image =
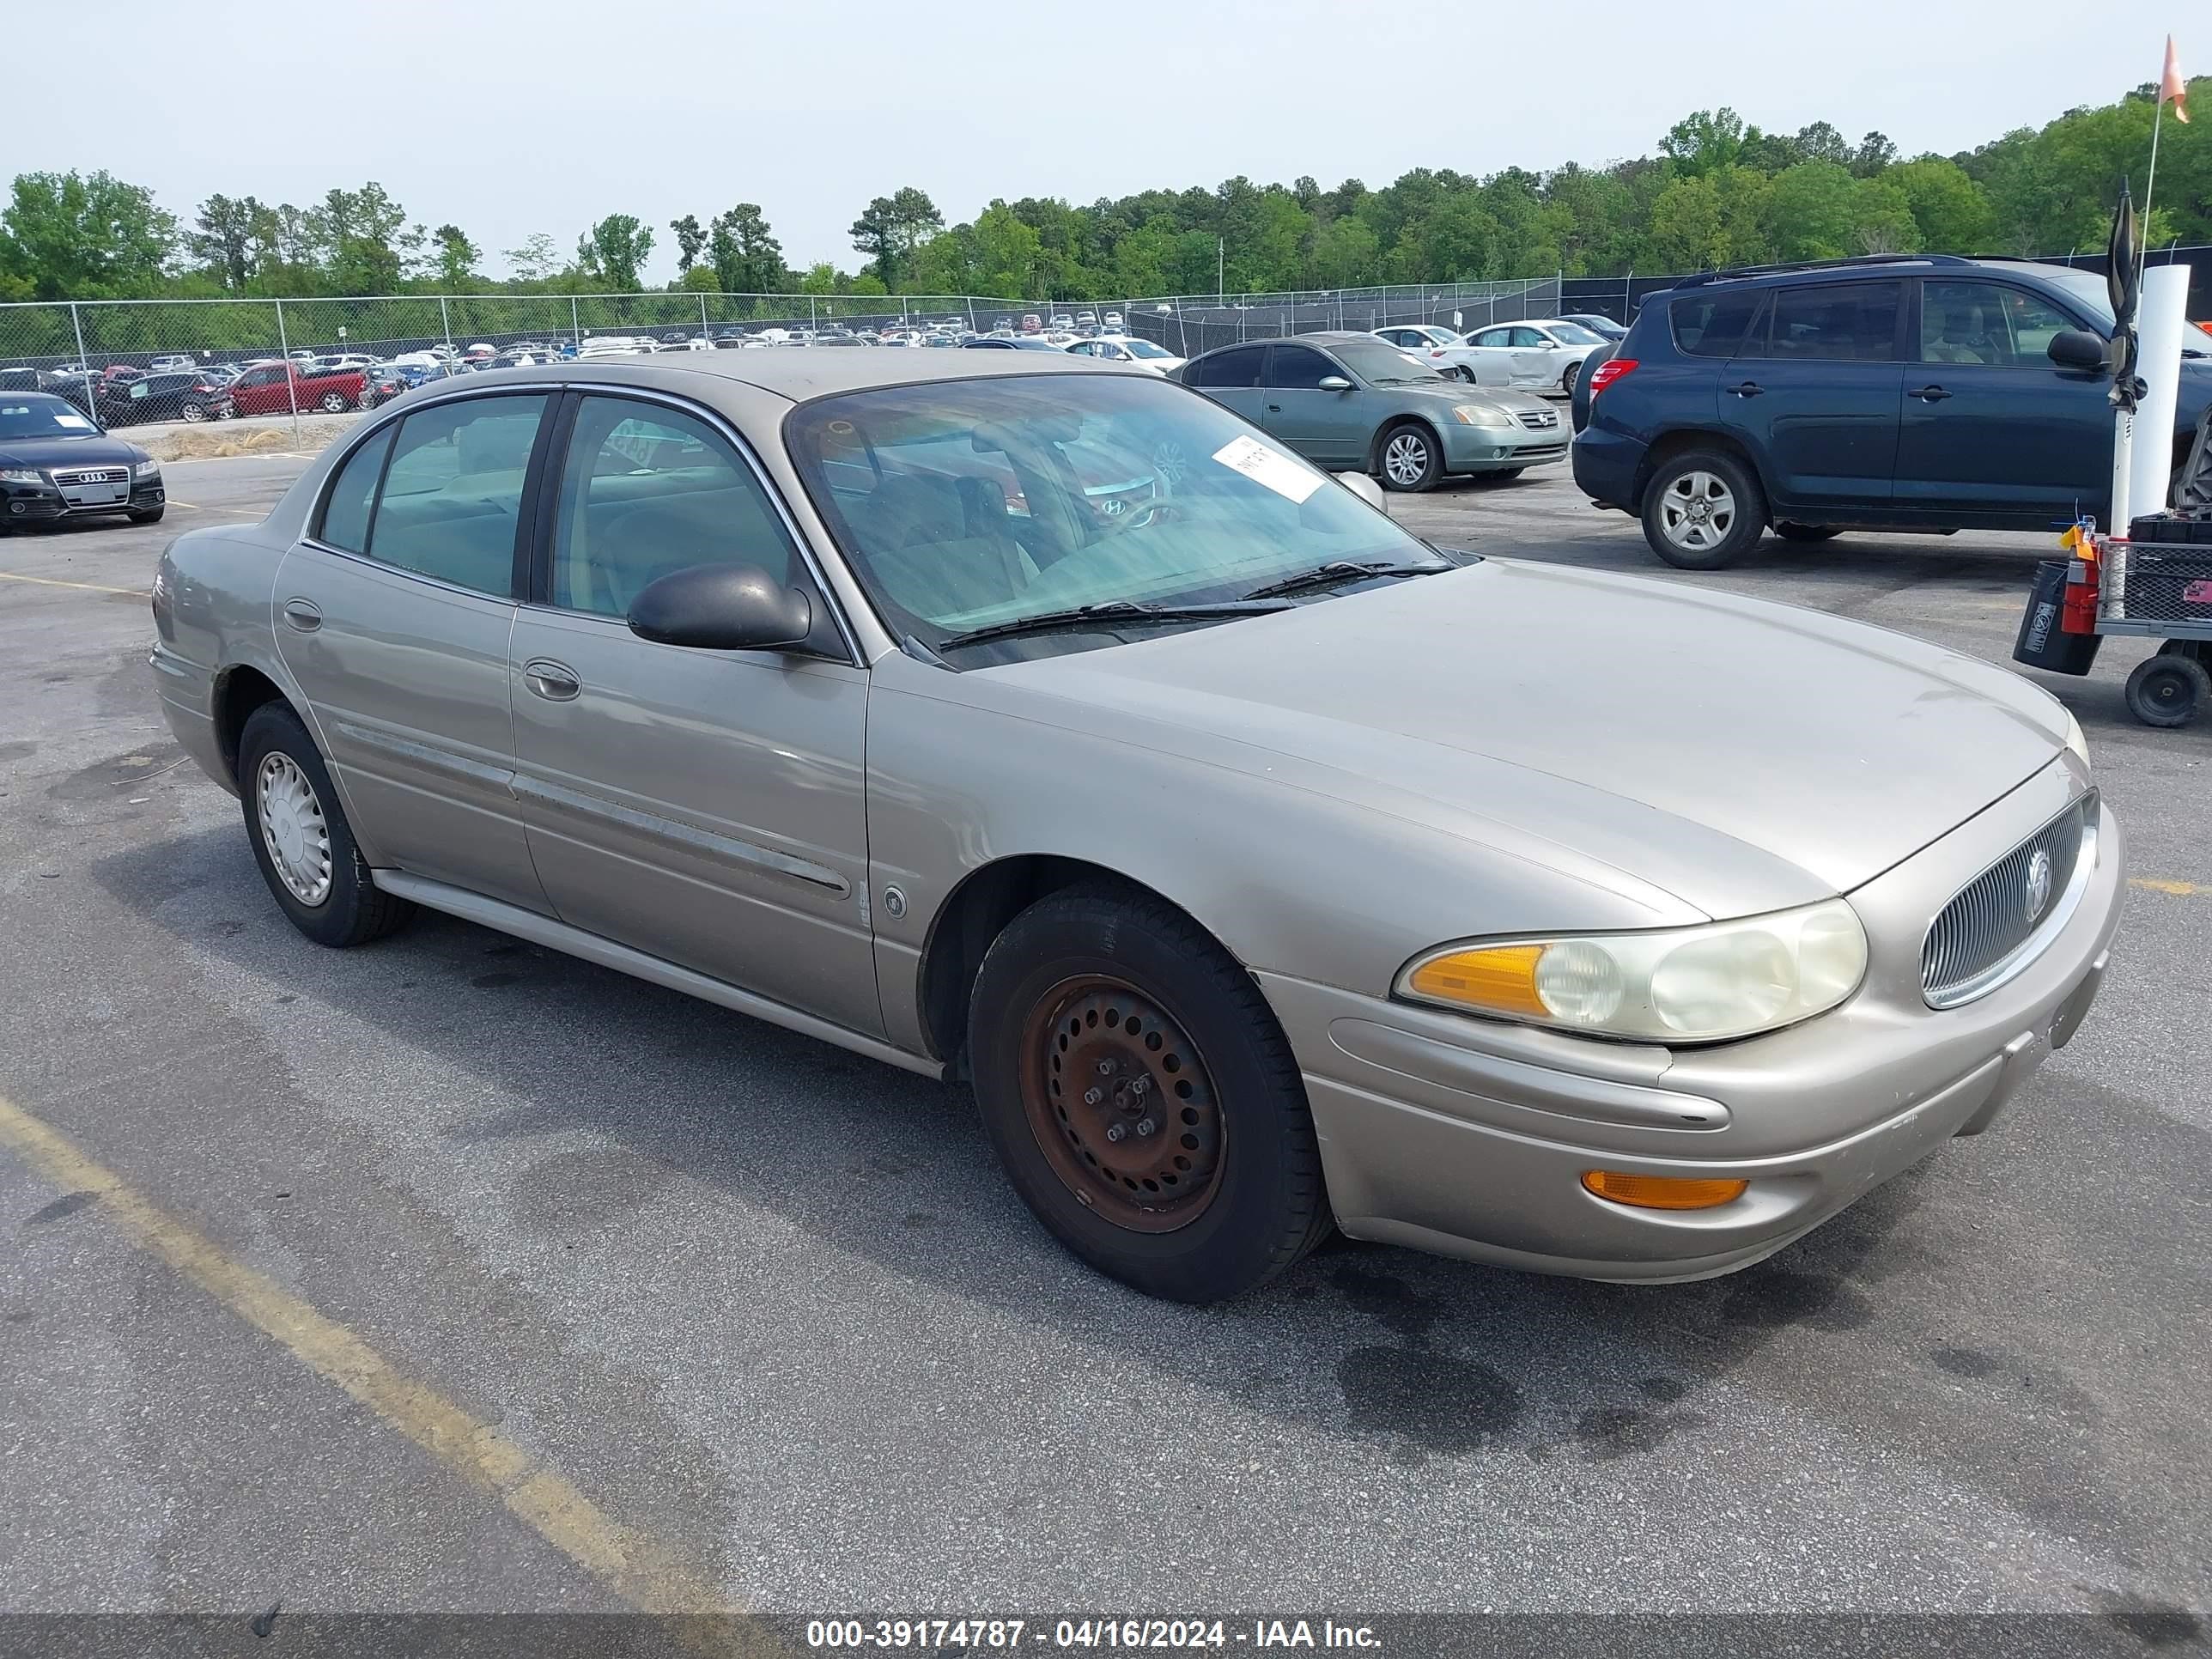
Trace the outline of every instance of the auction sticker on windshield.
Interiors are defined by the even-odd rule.
[[[1322,484],[1321,477],[1249,436],[1240,435],[1212,455],[1214,461],[1240,472],[1255,482],[1295,503],[1302,503]]]

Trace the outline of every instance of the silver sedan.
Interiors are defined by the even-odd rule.
[[[495,371],[424,390],[371,416],[307,471],[263,524],[194,530],[164,556],[153,594],[161,703],[185,750],[241,803],[247,841],[276,904],[315,941],[363,945],[429,906],[973,1091],[1010,1180],[1044,1226],[1088,1263],[1152,1293],[1199,1302],[1233,1296],[1280,1275],[1332,1228],[1503,1265],[1612,1279],[1681,1279],[1737,1269],[1781,1248],[1955,1135],[1978,1132],[2089,1007],[2115,931],[2123,850],[2075,726],[2055,702],[2002,670],[1849,623],[1725,595],[1427,547],[1394,526],[1367,477],[1333,478],[1217,403],[1151,374],[1020,353],[692,353]]]

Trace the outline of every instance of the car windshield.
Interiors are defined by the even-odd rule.
[[[1173,357],[1173,354],[1148,340],[1133,337],[1121,342],[1133,356],[1142,359],[1166,359]]]
[[[1328,341],[1328,349],[1337,361],[1361,379],[1373,384],[1413,384],[1441,381],[1443,376],[1407,356],[1405,349],[1377,339],[1352,341]]]
[[[1604,344],[1603,337],[1595,331],[1576,323],[1560,321],[1547,325],[1547,331],[1554,338],[1565,344],[1577,346]]]
[[[60,398],[0,398],[0,440],[81,436],[95,430],[93,422]]]
[[[1233,603],[1263,585],[1334,561],[1437,562],[1434,554],[1346,490],[1213,402],[1156,377],[1044,374],[881,388],[811,401],[789,416],[785,434],[793,461],[860,580],[891,628],[933,647],[974,630],[1086,606]],[[988,660],[1100,641],[1097,636],[993,641]]]

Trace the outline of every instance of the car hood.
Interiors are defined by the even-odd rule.
[[[1799,609],[1667,583],[1513,561],[1488,560],[1468,568],[1338,597],[1282,613],[978,672],[1064,702],[1053,716],[1125,736],[1143,722],[1146,742],[1317,791],[1604,881],[1607,869],[1714,916],[1744,915],[1852,890],[1978,813],[2062,754],[2065,717],[2055,702],[2002,669],[1902,636]]]
[[[81,435],[0,439],[0,465],[40,468],[129,465],[147,458],[145,450],[99,431],[88,431]]]
[[[1448,380],[1433,386],[1425,384],[1376,388],[1381,391],[1403,393],[1413,401],[1415,406],[1433,406],[1438,419],[1449,418],[1449,410],[1455,405],[1487,405],[1511,412],[1517,419],[1523,412],[1547,410],[1552,405],[1530,393],[1492,386],[1480,386],[1466,381]]]

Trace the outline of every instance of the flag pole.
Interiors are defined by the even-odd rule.
[[[2154,133],[2142,214],[2142,236],[2144,249],[2148,250],[2151,213],[2154,191],[2155,173],[2164,104],[2166,100],[2162,87],[2156,103],[2154,124]]]

